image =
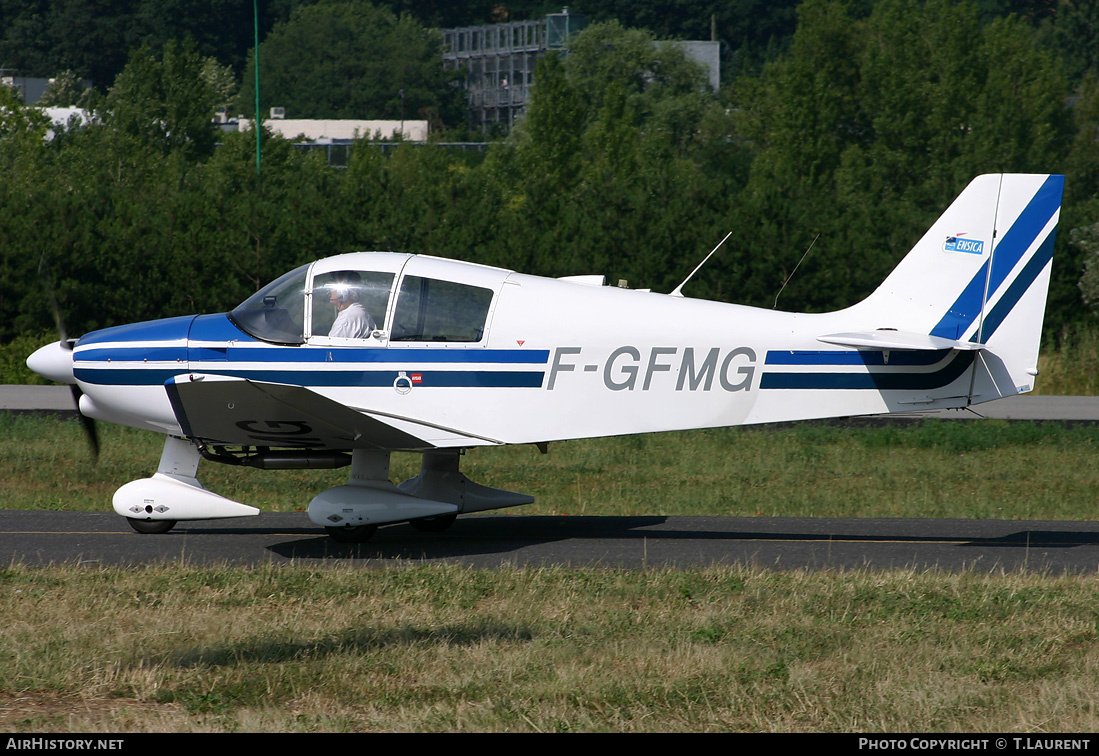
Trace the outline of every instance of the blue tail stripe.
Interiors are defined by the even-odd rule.
[[[971,280],[947,313],[931,331],[931,335],[954,340],[960,338],[976,320],[981,308],[988,268],[987,260]]]
[[[1050,233],[1039,249],[1016,278],[1012,282],[1005,293],[986,316],[981,329],[981,343],[986,343],[1052,258],[1055,239],[1055,233]],[[977,341],[977,334],[973,334],[971,341]]]
[[[987,261],[967,285],[962,293],[936,326],[931,330],[931,335],[954,339],[960,338],[976,320],[980,313],[984,296],[986,279],[988,283],[988,298],[992,298],[1060,206],[1064,182],[1064,177],[1060,175],[1050,175],[993,250],[991,273]]]
[[[1004,236],[1001,242],[994,247],[991,276],[989,283],[989,298],[998,291],[1000,287],[1048,222],[1060,207],[1064,181],[1064,177],[1060,175],[1051,175],[1032,199],[1024,211]]]

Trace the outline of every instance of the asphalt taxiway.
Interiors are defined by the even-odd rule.
[[[529,566],[610,567],[633,569],[751,565],[774,569],[891,569],[996,571],[1093,572],[1099,569],[1099,523],[1056,521],[697,517],[688,516],[608,517],[473,515],[462,517],[445,533],[424,534],[406,525],[383,527],[368,543],[349,545],[336,543],[308,521],[304,513],[267,513],[246,519],[182,523],[165,535],[138,535],[113,512],[0,511],[0,563],[102,565],[186,564],[210,566],[284,564],[310,567],[348,565],[370,568],[448,562],[472,567]]]

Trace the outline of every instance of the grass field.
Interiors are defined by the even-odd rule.
[[[398,568],[366,570],[335,567],[197,568],[183,564],[135,569],[4,566],[0,578],[0,732],[273,731],[697,731],[1090,732],[1099,727],[1099,577],[890,571],[777,572],[751,568],[640,571],[541,569],[479,570],[412,563]],[[1045,423],[926,421],[918,424],[843,427],[815,424],[779,429],[734,429],[562,443],[543,456],[532,448],[475,450],[465,458],[462,469],[477,481],[534,494],[538,501],[517,514],[685,514],[1092,519],[1099,486],[1099,428]],[[114,487],[155,470],[161,443],[155,434],[104,425],[100,462],[91,462],[76,422],[0,415],[0,469],[5,482],[1,508],[107,510]],[[212,489],[271,511],[302,509],[316,490],[343,482],[347,471],[270,473],[204,464],[199,477]],[[412,455],[395,455],[393,479],[414,475],[418,462]]]
[[[554,443],[545,456],[530,446],[471,450],[462,461],[462,471],[478,482],[535,495],[536,502],[514,512],[523,514],[796,516],[1092,519],[1099,494],[1099,427],[1001,421],[957,422],[929,420],[914,424],[853,425],[803,424],[780,429],[736,428]],[[124,482],[150,475],[156,468],[164,437],[153,433],[100,423],[102,452],[98,463],[92,462],[77,422],[0,414],[0,478],[5,482],[0,507],[10,509],[109,510],[112,492]],[[345,482],[347,470],[269,472],[203,462],[199,477],[209,489],[268,511],[293,511],[304,508],[316,491]],[[390,475],[396,482],[416,475],[420,456],[395,453]]]
[[[474,570],[430,565],[374,571],[340,568],[192,569],[180,565],[132,570],[7,567],[0,577],[0,732],[235,731],[709,731],[1092,732],[1097,728],[1099,586],[1093,578],[890,572],[786,573],[744,568],[674,571],[527,569]]]

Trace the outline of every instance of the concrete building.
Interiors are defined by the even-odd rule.
[[[562,49],[572,35],[586,27],[586,19],[582,15],[570,14],[566,7],[560,14],[551,14],[540,20],[505,23],[484,26],[444,29],[444,66],[448,69],[463,68],[467,75],[464,83],[471,126],[485,132],[498,125],[505,131],[509,130],[526,106],[537,60],[552,50]]]
[[[343,119],[296,119],[270,118],[262,122],[272,131],[283,138],[322,143],[338,141],[347,141],[366,138],[387,140],[402,139],[406,141],[422,142],[428,139],[428,120],[365,120]],[[250,131],[252,122],[250,119],[240,118],[238,122],[239,131]]]
[[[443,65],[449,69],[465,69],[466,77],[464,82],[470,126],[485,133],[491,130],[509,131],[526,107],[534,80],[534,72],[538,59],[551,51],[564,49],[571,36],[587,27],[585,16],[570,13],[565,7],[561,13],[547,15],[545,19],[441,30],[444,37]],[[715,41],[662,41],[657,45],[676,45],[707,71],[709,84],[716,92],[720,83],[720,43]]]
[[[33,105],[41,98],[49,83],[50,79],[20,76],[11,69],[0,68],[0,86],[5,86],[13,90],[25,105]]]

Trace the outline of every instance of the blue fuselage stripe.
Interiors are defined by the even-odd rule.
[[[962,375],[972,364],[976,352],[959,352],[946,365],[935,371],[918,373],[906,372],[830,373],[791,373],[773,372],[765,373],[761,378],[760,389],[859,390],[929,390],[946,386]]]
[[[773,350],[766,353],[765,365],[788,365],[803,366],[826,365],[877,366],[921,366],[934,365],[946,357],[950,350],[920,351],[906,351],[892,350],[887,364],[884,351],[865,350],[849,351],[824,350],[818,351]]]
[[[394,348],[295,347],[244,348],[208,344],[192,347],[156,345],[137,347],[109,347],[79,350],[75,354],[75,362],[118,361],[141,362],[145,360],[154,361],[200,361],[215,359],[252,363],[323,363],[456,364],[547,364],[549,356],[549,350],[510,350],[486,349],[452,350],[448,349]]]
[[[188,358],[188,351],[186,346],[168,346],[160,345],[141,347],[111,347],[88,349],[81,350],[74,353],[74,362],[78,364],[82,362],[97,362],[106,361],[137,362],[150,361],[159,362],[174,361],[185,363]]]
[[[310,386],[339,387],[375,387],[392,386],[402,372],[415,387],[452,388],[477,387],[516,388],[541,388],[544,376],[543,371],[438,371],[402,370],[336,371],[261,370],[237,370],[217,369],[205,371],[214,374],[266,382]],[[78,368],[74,370],[76,378],[82,382],[101,385],[162,385],[170,379],[187,370],[173,369]]]

